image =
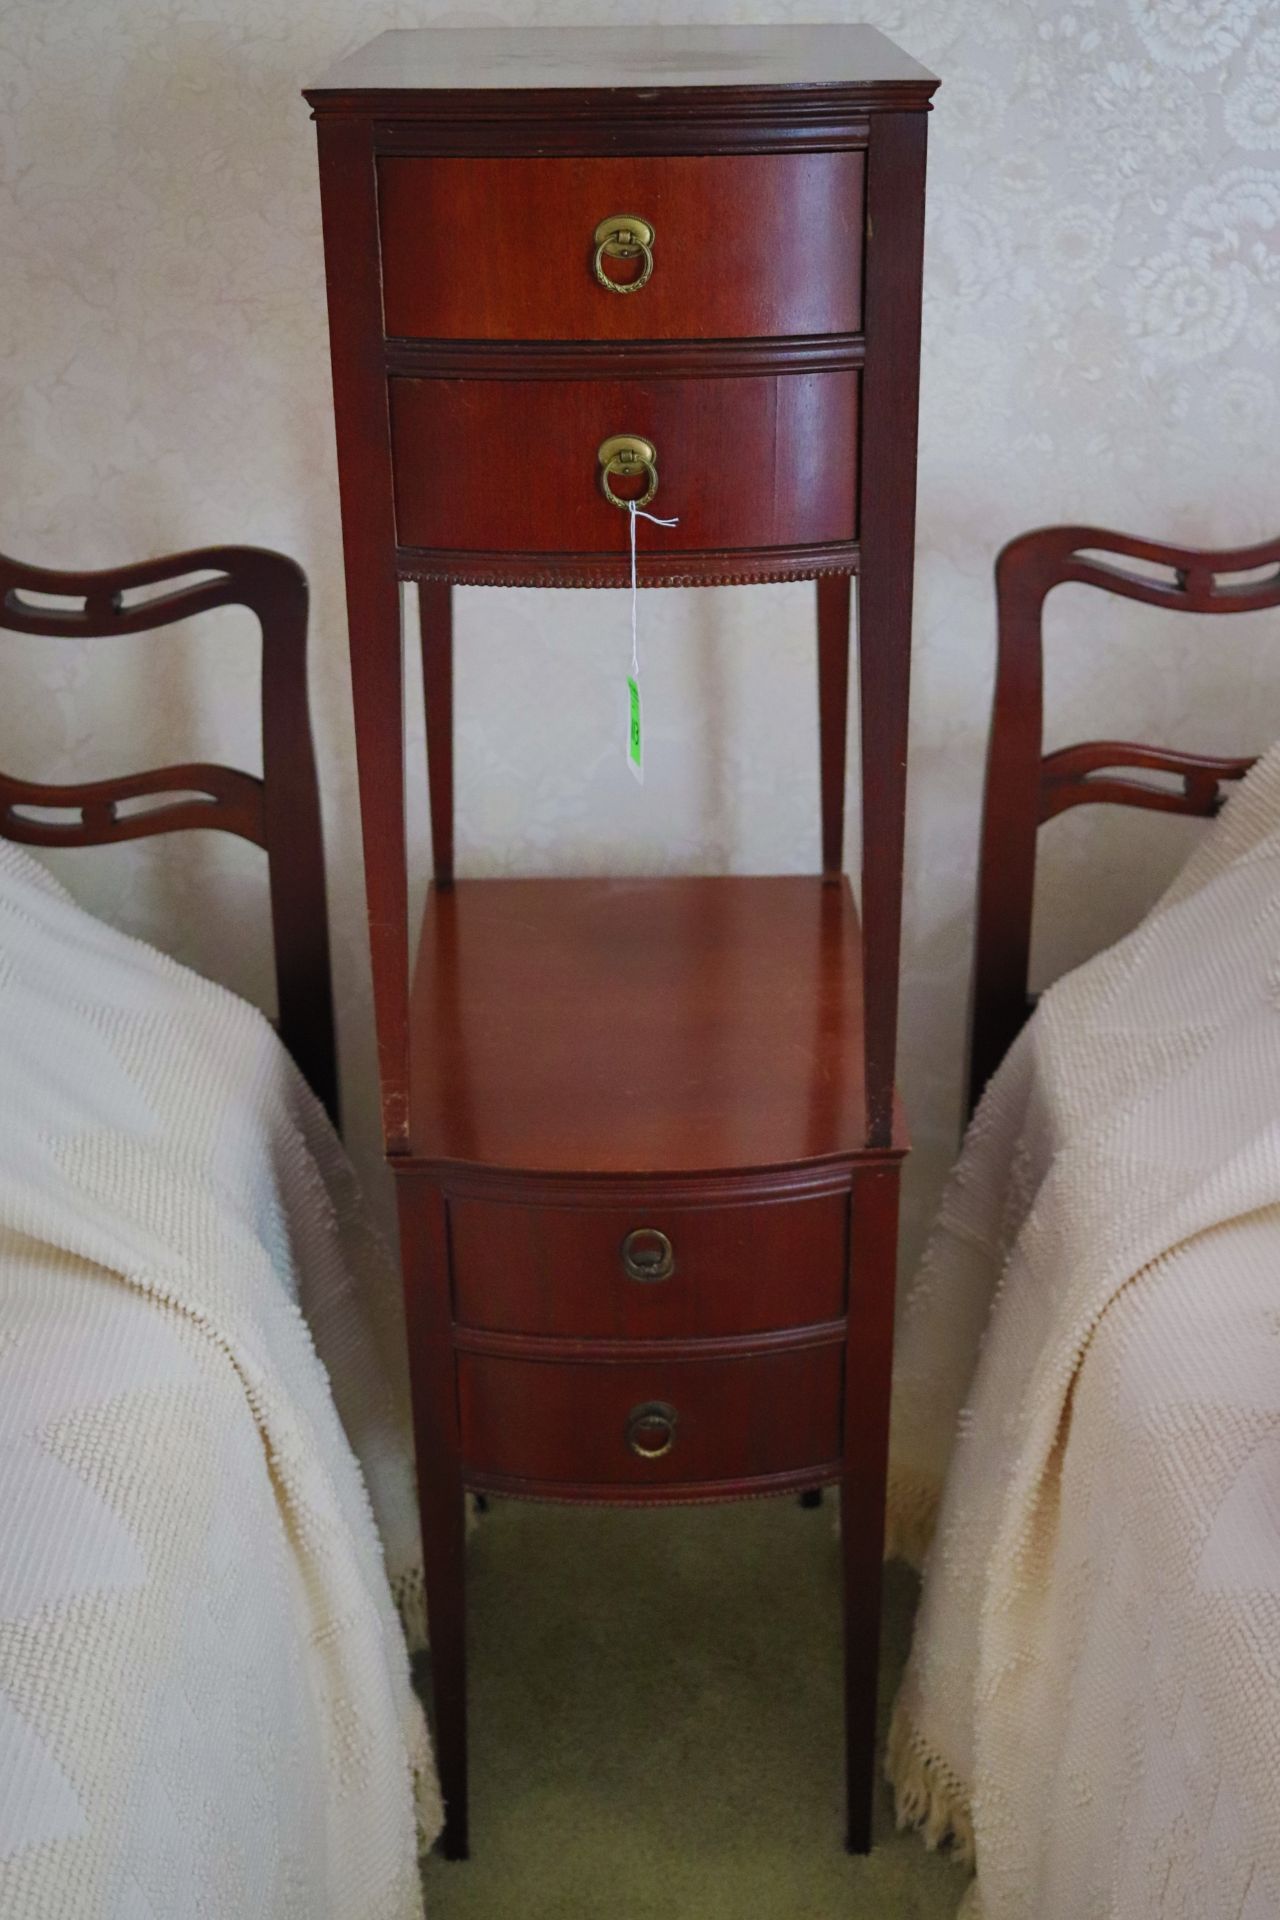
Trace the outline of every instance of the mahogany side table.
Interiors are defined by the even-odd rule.
[[[360,787],[385,1144],[397,1180],[434,1675],[435,1730],[451,1856],[467,1854],[463,1489],[558,1500],[629,1503],[717,1500],[839,1484],[842,1490],[849,1846],[870,1848],[876,1669],[901,1127],[894,1096],[911,597],[926,117],[936,80],[871,28],[697,28],[386,32],[306,91],[317,123]],[[677,528],[647,528],[639,565],[644,587],[816,579],[822,859],[812,877],[454,881],[451,590],[456,585],[624,586],[630,500],[655,497]],[[407,904],[400,581],[419,583],[434,870],[412,980]],[[842,864],[851,577],[858,577],[863,816],[860,921]]]

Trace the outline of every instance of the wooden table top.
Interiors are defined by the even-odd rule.
[[[304,91],[314,105],[327,104],[315,96],[362,92],[417,91],[629,90],[788,87],[857,88],[902,85],[932,93],[937,79],[871,25],[776,25],[513,28],[427,28],[387,30],[333,66]]]
[[[860,929],[849,882],[787,876],[474,880],[428,894],[412,999],[411,1159],[557,1174],[685,1174],[785,1167],[857,1156],[865,1139]]]

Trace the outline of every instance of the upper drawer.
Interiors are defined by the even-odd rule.
[[[720,339],[853,333],[861,329],[864,157],[860,150],[800,154],[549,159],[385,158],[378,163],[385,326],[390,337],[526,340]],[[651,230],[651,267],[644,285],[623,293],[601,284],[595,269],[598,228],[613,216],[634,216]],[[600,273],[619,286],[638,280],[649,262],[636,250],[628,256],[601,255]]]
[[[838,1319],[845,1310],[847,1197],[840,1194],[709,1208],[653,1207],[640,1200],[632,1209],[555,1207],[453,1199],[449,1211],[454,1306],[459,1323],[476,1328],[557,1336],[662,1339],[744,1334]]]

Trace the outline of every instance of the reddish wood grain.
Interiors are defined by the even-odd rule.
[[[418,1430],[451,1849],[466,1845],[458,1481],[518,1495],[632,1503],[735,1497],[845,1480],[850,1837],[868,1833],[877,1605],[865,1590],[880,1541],[898,1158],[906,1142],[893,1100],[911,576],[925,108],[936,82],[866,28],[791,28],[391,36],[310,92],[325,129],[326,238],[362,786],[387,1137],[399,1160],[415,1365]],[[596,447],[611,432],[643,433],[658,445],[658,511],[681,525],[642,529],[640,575],[647,585],[866,573],[860,592],[865,935],[841,871],[848,669],[849,581],[831,577],[818,590],[823,878],[450,883],[453,869],[449,584],[622,585],[628,520],[598,495]],[[436,884],[425,912],[410,1018],[404,984],[402,710],[388,569],[428,583],[422,606]],[[591,278],[590,230],[614,211],[654,220],[654,278],[634,295],[613,294]],[[618,1279],[617,1237],[645,1221],[673,1240],[675,1269],[661,1282]],[[628,1415],[651,1399],[677,1408],[675,1446],[658,1461],[638,1461],[625,1442]],[[865,1189],[851,1245],[844,1224],[850,1182],[877,1168],[891,1178]]]
[[[167,627],[219,606],[242,605],[253,611],[261,629],[262,778],[218,764],[186,763],[89,783],[39,783],[0,774],[0,836],[40,846],[90,846],[196,828],[228,830],[261,846],[267,855],[280,1037],[336,1123],[338,1088],[320,803],[308,704],[307,661],[308,589],[303,571],[286,556],[264,549],[224,547],[192,551],[104,571],[73,572],[34,568],[0,554],[0,628],[31,634],[95,640]],[[68,809],[76,818],[53,822],[29,810]],[[127,802],[155,796],[156,805],[122,812]],[[34,597],[51,595],[65,602],[56,607]],[[169,590],[126,599],[169,582]]]
[[[1179,547],[1089,526],[1059,526],[1032,530],[1006,545],[996,561],[997,662],[982,822],[970,1039],[969,1098],[971,1111],[1029,1012],[1028,977],[1038,828],[1072,805],[1104,802],[1171,812],[1211,815],[1221,803],[1220,782],[1240,779],[1252,763],[1249,759],[1205,756],[1123,741],[1089,741],[1043,757],[1043,602],[1056,585],[1072,582],[1168,609],[1199,613],[1237,613],[1280,607],[1280,538],[1243,549],[1213,551]],[[1129,777],[1103,777],[1104,768],[1177,773],[1184,783],[1180,792]]]
[[[550,1335],[672,1339],[681,1336],[745,1333],[835,1319],[844,1312],[847,1201],[841,1193],[810,1199],[713,1208],[654,1206],[639,1196],[631,1208],[538,1207],[454,1199],[449,1210],[455,1315],[465,1325]],[[648,1281],[627,1277],[622,1258],[623,1238],[641,1228],[657,1229],[670,1240],[675,1266],[669,1277]]]
[[[436,884],[447,887],[453,880],[454,858],[453,675],[452,589],[450,585],[424,581],[418,588],[420,636],[422,658],[433,868]]]
[[[892,1132],[897,1033],[913,583],[919,363],[927,122],[917,113],[888,113],[875,118],[868,158],[867,333],[862,459],[869,477],[861,506],[864,534],[858,597],[863,812],[861,905],[863,914],[867,1036],[866,1057],[867,1137],[872,1145],[887,1144]]]
[[[803,1496],[841,1479],[842,1463],[836,1460],[771,1474],[694,1482],[617,1483],[604,1487],[598,1482],[576,1481],[534,1482],[520,1477],[469,1469],[466,1485],[476,1492],[536,1502],[559,1504],[617,1505],[635,1508],[708,1504],[797,1494]]]
[[[850,636],[851,587],[850,576],[834,576],[817,581],[820,786],[822,868],[825,878],[834,878],[843,873]]]
[[[465,880],[427,895],[413,995],[413,1155],[427,1162],[596,1176],[700,1172],[786,1166],[842,1159],[860,1151],[865,1138],[860,933],[848,882],[829,887],[817,876],[719,877],[624,880]]]
[[[396,555],[401,578],[460,585],[570,589],[629,588],[630,579],[629,554],[516,553],[490,550],[411,549],[401,546]],[[651,547],[639,551],[638,578],[641,588],[718,586],[794,580],[808,582],[821,575],[851,573],[858,569],[859,555],[856,543],[842,542],[694,553]]]
[[[575,380],[393,379],[390,388],[398,540],[405,547],[543,553],[624,553],[628,539],[628,515],[602,498],[597,450],[606,437],[621,433],[641,435],[655,444],[660,485],[649,511],[680,521],[674,528],[644,525],[640,542],[646,568],[685,551],[772,547],[854,540],[856,529],[857,374],[831,372],[717,379]],[[614,491],[639,495],[641,486],[617,479]]]
[[[467,1471],[518,1476],[532,1483],[580,1482],[604,1486],[665,1486],[770,1474],[821,1466],[840,1451],[843,1350],[839,1342],[787,1352],[734,1360],[672,1361],[656,1345],[649,1361],[590,1365],[459,1354],[458,1371],[462,1448]],[[657,1401],[676,1410],[671,1451],[651,1460],[637,1457],[627,1442],[627,1421],[637,1408]]]
[[[664,116],[698,135],[708,92],[728,120],[763,100],[797,120],[831,87],[884,104],[924,104],[936,88],[936,77],[876,29],[862,25],[704,25],[592,27],[411,27],[382,33],[344,57],[306,91],[318,112],[380,111],[386,97],[391,109],[419,117],[484,111],[500,125],[517,118],[612,110],[615,125]]]
[[[336,119],[317,124],[322,213],[349,631],[349,653],[357,734],[361,821],[384,1141],[388,1153],[404,1151],[408,1132],[408,905],[404,795],[404,731],[402,638],[384,380],[381,367],[380,272],[377,243],[375,182],[371,128],[364,120]]]
[[[559,340],[529,341],[391,339],[383,344],[383,360],[390,374],[487,378],[541,378],[679,375],[721,377],[736,374],[765,374],[857,370],[864,364],[864,342],[859,333],[755,339]]]
[[[434,1749],[445,1807],[444,1852],[451,1859],[468,1857],[465,1555],[465,1521],[457,1393],[450,1324],[446,1220],[443,1196],[428,1181],[398,1167],[396,1186],[422,1535],[430,1565],[426,1594],[432,1663]]]
[[[846,1783],[849,1851],[870,1852],[876,1778],[876,1718],[879,1639],[899,1197],[899,1168],[888,1166],[859,1168],[855,1176],[851,1207],[851,1246],[856,1248],[849,1284],[849,1319],[846,1349],[844,1443],[845,1471],[841,1490],[845,1680]]]
[[[853,333],[860,327],[863,155],[849,152],[732,156],[622,156],[552,159],[382,158],[379,167],[385,329],[389,335],[478,340],[696,339]],[[599,285],[592,267],[597,222],[627,212],[643,217],[654,229],[652,276],[640,290],[618,295]],[[604,269],[621,283],[638,277],[638,263],[608,260]]]

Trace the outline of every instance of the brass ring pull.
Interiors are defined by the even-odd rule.
[[[627,1444],[632,1453],[643,1460],[656,1460],[670,1452],[674,1444],[677,1419],[676,1410],[671,1404],[659,1401],[638,1404],[630,1412],[626,1426]]]
[[[621,1259],[624,1272],[629,1280],[649,1283],[665,1280],[674,1272],[675,1262],[672,1244],[668,1237],[658,1229],[640,1227],[628,1233],[621,1244]]]
[[[593,266],[595,277],[602,287],[617,294],[631,294],[642,289],[652,275],[654,263],[652,248],[654,233],[652,225],[638,216],[624,214],[610,216],[599,223],[594,234],[595,247]],[[631,260],[642,255],[644,265],[636,278],[626,281],[613,280],[605,270],[605,258]]]
[[[633,501],[637,508],[646,507],[655,497],[659,485],[655,444],[642,436],[627,434],[609,436],[598,448],[599,480],[604,497],[615,506],[624,511],[632,502],[615,494],[609,484],[609,475],[632,478],[647,475],[646,490]]]

